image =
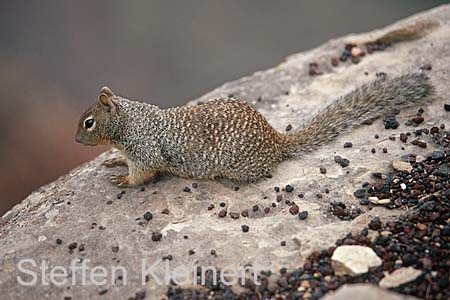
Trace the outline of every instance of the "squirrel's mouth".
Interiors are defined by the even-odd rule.
[[[92,141],[88,139],[82,135],[78,134],[76,134],[75,139],[76,142],[83,145],[88,146],[106,145],[110,145],[111,143],[111,141],[109,140],[103,139]]]
[[[95,146],[96,144],[97,143],[93,143],[88,141],[84,138],[83,137],[82,135],[78,134],[76,134],[75,139],[76,142],[83,145],[91,146]]]

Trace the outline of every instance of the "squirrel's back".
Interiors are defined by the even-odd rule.
[[[163,155],[166,162],[166,170],[173,174],[184,177],[207,178],[226,177],[240,181],[251,181],[269,174],[275,164],[282,160],[283,152],[281,143],[282,137],[265,119],[260,113],[244,101],[233,99],[217,99],[195,106],[187,106],[168,109],[163,111],[164,127],[166,131],[162,138]]]

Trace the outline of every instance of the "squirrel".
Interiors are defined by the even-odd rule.
[[[433,95],[434,89],[424,72],[415,72],[391,78],[384,76],[361,86],[334,101],[320,112],[301,129],[288,133],[281,133],[275,130],[258,111],[246,102],[233,98],[216,99],[196,106],[184,106],[165,109],[149,104],[130,100],[114,94],[107,86],[100,90],[97,103],[87,110],[80,119],[76,136],[76,142],[86,145],[112,145],[121,151],[126,159],[120,158],[105,161],[105,166],[128,165],[129,172],[127,176],[112,176],[111,180],[120,187],[138,186],[145,183],[160,173],[167,173],[185,178],[210,179],[226,178],[240,182],[254,182],[269,175],[276,165],[285,160],[315,149],[331,141],[340,134],[397,109],[413,105]]]

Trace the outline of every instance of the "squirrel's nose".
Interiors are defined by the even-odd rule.
[[[78,132],[75,136],[75,141],[78,143],[82,143],[82,139],[79,133]]]

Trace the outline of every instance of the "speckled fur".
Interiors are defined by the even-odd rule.
[[[196,106],[187,106],[165,109],[161,109],[155,106],[126,99],[115,95],[106,88],[106,93],[116,110],[100,102],[87,110],[81,119],[77,135],[77,142],[90,145],[109,143],[120,149],[127,159],[129,170],[129,176],[117,182],[126,185],[137,185],[152,178],[157,172],[167,172],[174,175],[189,178],[214,179],[223,177],[242,182],[252,182],[268,175],[279,162],[294,155],[312,150],[330,141],[338,135],[392,110],[413,104],[432,94],[433,90],[426,75],[422,73],[414,73],[390,79],[379,79],[363,86],[346,95],[339,98],[321,112],[305,127],[293,133],[279,133],[257,111],[244,101],[233,99],[218,99]],[[90,133],[83,129],[83,122],[91,114],[96,120],[98,128]]]

